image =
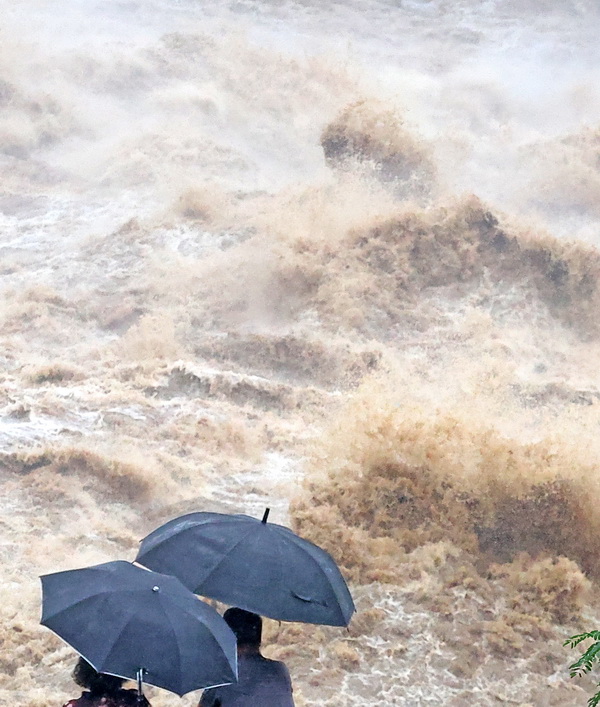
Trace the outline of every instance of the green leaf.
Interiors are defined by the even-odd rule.
[[[596,630],[585,633],[579,634],[572,636],[565,641],[563,645],[573,648],[577,646],[585,640],[590,639],[594,641],[583,653],[579,659],[569,666],[569,669],[571,678],[578,677],[591,671],[595,663],[600,662],[600,631]],[[587,702],[588,707],[598,707],[600,704],[600,689]],[[600,688],[600,683],[596,686]]]
[[[599,660],[600,648],[600,641],[597,641],[590,646],[576,662],[569,666],[569,670],[573,673],[577,674],[590,672],[593,666],[593,663]]]
[[[587,639],[592,639],[596,641],[600,641],[600,630],[595,630],[593,631],[584,633],[573,636],[564,641],[563,645],[570,647],[576,647],[580,643]]]

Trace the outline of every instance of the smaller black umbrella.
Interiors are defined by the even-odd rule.
[[[283,526],[267,522],[268,508],[262,521],[248,516],[203,512],[188,514],[168,522],[147,536],[142,542],[136,561],[151,569],[178,577],[184,585],[196,593],[278,620],[341,626],[347,626],[355,609],[349,590],[335,562],[327,552]]]
[[[115,561],[86,568],[54,573],[41,577],[43,593],[42,625],[48,627],[69,644],[99,672],[134,680],[142,675],[145,682],[168,690],[181,696],[195,689],[231,683],[237,680],[237,657],[235,636],[222,618],[213,608],[200,601],[174,577],[151,572],[124,561]]]

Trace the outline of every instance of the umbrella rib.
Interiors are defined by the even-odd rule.
[[[330,582],[324,569],[318,560],[313,556],[312,552],[306,552],[306,554],[318,568],[320,573],[325,576],[328,581],[328,584],[332,589],[337,601],[336,609],[341,616],[345,620],[340,604],[340,598],[337,590],[334,584]],[[294,542],[295,538],[303,539],[293,535],[288,537],[282,534],[281,536],[284,540],[284,542],[289,542],[293,547],[298,547],[298,543]]]
[[[121,628],[113,641],[111,646],[101,663],[103,663],[107,661],[117,645],[122,636],[131,623],[136,617],[134,616],[129,616]]]
[[[75,649],[99,672],[102,672],[101,667],[104,662],[110,654],[114,646],[120,637],[129,622],[129,619],[126,620],[125,626],[121,629],[102,659],[97,656],[94,660],[91,660],[76,648]],[[114,593],[110,591],[104,591],[81,600],[72,606],[62,610],[56,614],[52,615],[51,619],[54,620],[62,614],[69,611],[74,606],[80,606],[98,598],[98,597],[102,596],[105,601],[110,599]],[[48,626],[53,632],[69,645],[71,645],[71,643],[61,636],[60,633],[50,626]]]
[[[134,615],[128,617],[116,636],[112,642],[112,646],[110,648],[107,652],[102,661],[99,661],[101,664],[106,662],[118,643],[124,633],[129,626],[137,617]],[[134,676],[129,676],[129,679],[133,679]]]
[[[193,593],[201,593],[201,588],[202,584],[206,582],[211,576],[237,547],[252,534],[253,529],[251,526],[250,529],[229,548],[228,547],[227,553],[222,555],[216,563],[211,567],[209,571],[205,576],[201,584],[197,588]],[[203,594],[201,596],[209,596]]]
[[[279,543],[275,543],[275,545],[279,559],[279,577],[282,578],[283,576],[283,551],[281,546]]]
[[[112,594],[112,590],[103,590],[94,594],[87,596],[73,604],[71,604],[48,616],[44,617],[44,623],[51,621],[59,617],[64,613],[72,610],[75,606],[79,606],[89,601],[94,600],[94,601],[101,597],[108,597]]]
[[[201,624],[208,631],[209,635],[215,642],[223,652],[226,657],[226,652],[224,647],[219,639],[212,629],[208,622],[203,617],[198,615],[198,613],[179,604],[179,609],[191,619]],[[198,598],[194,599],[203,607],[210,608]]]
[[[182,666],[182,657],[180,645],[179,645],[177,632],[174,627],[170,616],[163,603],[162,598],[159,593],[159,601],[163,610],[163,612],[166,618],[175,640],[175,644],[177,651],[178,657],[178,661],[179,683],[180,689],[183,685]]]

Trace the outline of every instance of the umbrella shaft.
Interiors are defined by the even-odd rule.
[[[138,704],[142,704],[144,702],[143,689],[143,677],[144,669],[142,668],[137,671],[137,693],[138,691],[137,700]]]

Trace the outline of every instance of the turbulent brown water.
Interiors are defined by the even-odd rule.
[[[0,337],[0,524],[0,704],[50,707],[78,694],[69,677],[75,654],[40,625],[40,574],[116,559],[133,559],[139,539],[160,523],[185,511],[218,510],[260,514],[269,504],[274,522],[288,523],[332,552],[349,578],[359,611],[348,630],[268,624],[268,654],[286,659],[294,679],[297,705],[584,705],[593,682],[569,680],[563,638],[600,621],[594,594],[600,581],[600,377],[600,79],[599,10],[592,0],[472,0],[205,2],[162,0],[86,3],[4,2],[0,51]],[[178,698],[150,687],[153,705],[196,704],[199,694]]]

